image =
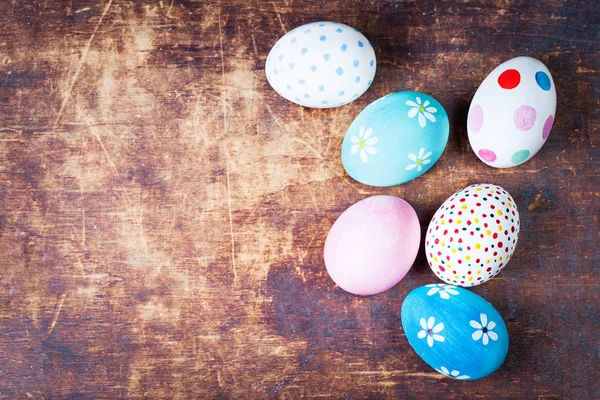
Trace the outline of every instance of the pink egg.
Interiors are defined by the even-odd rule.
[[[402,199],[391,196],[373,196],[357,202],[340,215],[329,231],[325,244],[324,253],[325,265],[330,276],[338,286],[351,293],[358,295],[373,295],[384,291],[394,286],[403,278],[414,263],[420,245],[420,225],[416,213],[410,204]]]

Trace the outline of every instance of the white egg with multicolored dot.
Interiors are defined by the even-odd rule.
[[[349,26],[334,22],[314,22],[295,28],[278,40],[269,53],[265,67],[267,78],[271,86],[282,96],[290,101],[303,106],[315,108],[329,108],[344,105],[353,101],[365,92],[371,84],[376,72],[376,58],[372,45],[362,33]]]
[[[538,152],[549,136],[555,116],[557,98],[554,82],[548,68],[539,60],[528,57],[516,57],[499,65],[484,79],[474,96],[470,106],[467,124],[468,137],[473,151],[485,164],[498,168],[508,168],[524,163]]]
[[[443,203],[432,218],[427,231],[425,241],[426,255],[431,269],[442,280],[453,285],[466,286],[476,286],[489,280],[501,271],[513,255],[518,239],[520,224],[519,215],[516,204],[510,194],[499,186],[491,184],[474,184],[463,189],[454,194]]]

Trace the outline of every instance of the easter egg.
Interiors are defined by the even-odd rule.
[[[470,105],[467,123],[468,137],[473,150],[480,160],[492,167],[503,168],[511,167],[524,163],[537,153],[548,138],[554,121],[557,101],[555,86],[550,72],[542,62],[530,57],[516,57],[499,65],[486,77],[477,90]]]
[[[282,96],[290,101],[303,106],[315,108],[328,108],[340,106],[352,102],[366,91],[374,79],[376,68],[376,57],[371,44],[364,35],[352,27],[337,22],[314,22],[295,28],[279,39],[270,51],[266,61],[265,70],[269,84]]]
[[[347,173],[354,179],[364,184],[374,186],[393,186],[413,180],[426,172],[435,164],[442,154],[447,144],[449,133],[449,122],[447,113],[439,102],[427,94],[415,92],[397,92],[376,100],[361,111],[351,124],[344,137],[341,152],[342,163]]]
[[[460,287],[444,284],[429,284],[413,290],[405,299],[401,308],[401,319],[403,330],[410,345],[427,364],[443,375],[460,380],[475,380],[490,375],[502,365],[508,352],[509,340],[508,332],[503,318],[491,304],[478,295]]]
[[[324,259],[327,271],[332,279],[341,288],[356,295],[370,295],[382,292],[396,285],[406,274],[414,262],[420,245],[420,225],[416,214],[411,205],[402,199],[391,196],[373,196],[359,201],[342,213],[332,226],[326,239],[324,250]]]
[[[486,282],[501,271],[513,255],[518,238],[520,223],[517,207],[511,195],[499,186],[491,184],[474,184],[459,191],[448,198],[435,213],[428,227],[425,240],[426,257],[432,270],[439,278],[448,283],[461,286],[474,286]]]

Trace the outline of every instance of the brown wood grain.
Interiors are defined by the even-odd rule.
[[[357,398],[514,398],[525,399],[600,398],[600,237],[598,221],[600,188],[600,4],[595,1],[293,1],[244,1],[8,0],[0,3],[0,398]],[[337,288],[324,270],[322,249],[329,227],[349,205],[372,194],[400,195],[415,207],[424,230],[437,207],[454,191],[478,181],[499,184],[513,195],[521,213],[522,232],[514,258],[497,278],[473,289],[492,303],[505,318],[511,337],[508,359],[498,372],[482,381],[462,382],[442,378],[419,359],[404,337],[398,314],[403,299],[412,288],[436,281],[422,253],[408,276],[393,289],[372,297],[356,297]],[[341,140],[352,119],[370,102],[390,92],[418,89],[434,96],[444,105],[451,119],[451,137],[443,157],[426,175],[410,183],[390,188],[370,188],[346,176],[339,158]],[[481,80],[498,64],[519,54],[540,58],[551,70],[558,90],[557,116],[550,139],[534,159],[517,168],[498,170],[483,165],[470,149],[465,130],[468,104]],[[286,101],[269,88],[263,70],[266,55],[279,36],[296,26],[316,20],[334,20],[356,27],[372,41],[379,62],[372,88],[350,105],[328,110],[305,109]]]

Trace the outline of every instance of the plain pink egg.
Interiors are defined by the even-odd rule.
[[[359,295],[370,295],[382,292],[396,285],[406,274],[414,263],[420,245],[420,225],[416,213],[410,204],[402,199],[391,196],[373,196],[357,202],[340,215],[329,231],[324,247],[324,258],[327,271],[336,284],[348,292]]]

